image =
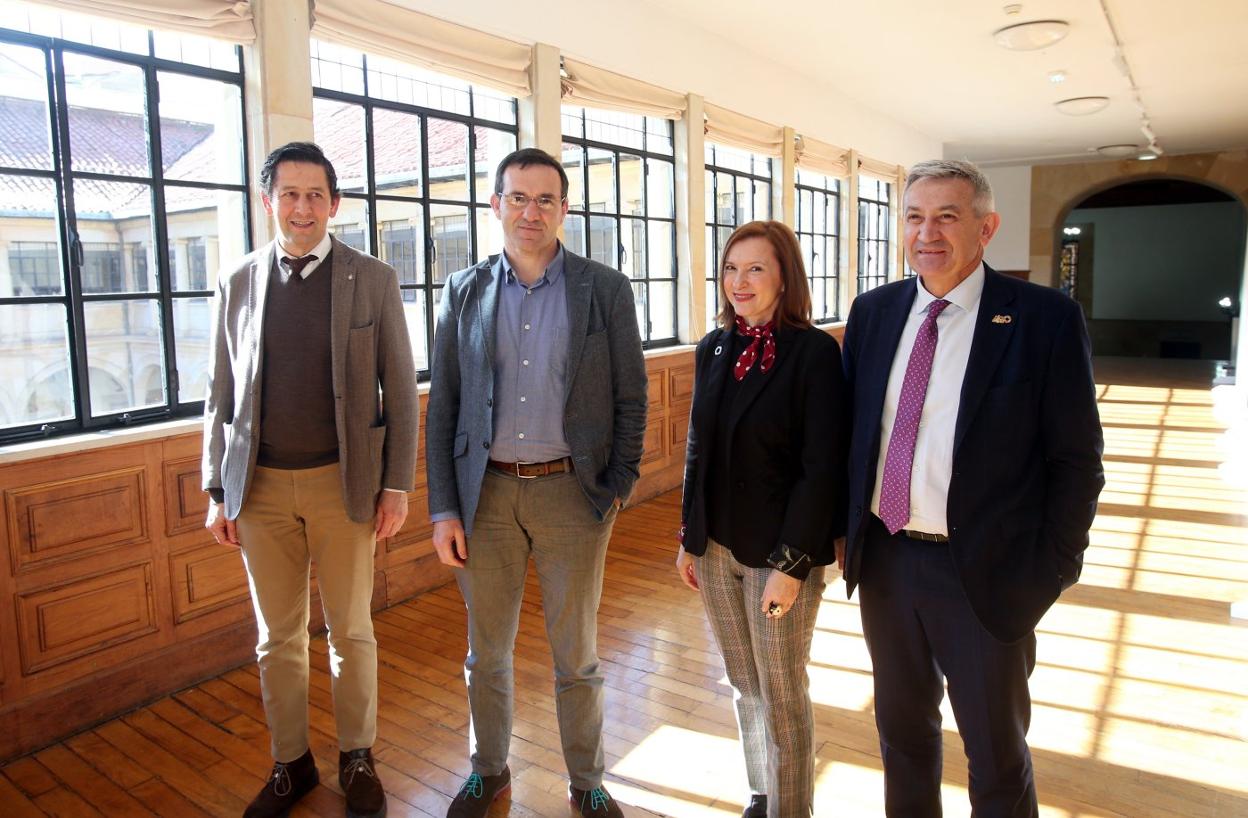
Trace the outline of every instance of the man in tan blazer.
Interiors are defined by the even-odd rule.
[[[264,208],[273,217],[278,239],[245,258],[218,280],[211,350],[211,376],[205,408],[203,487],[212,497],[206,525],[219,543],[240,547],[248,574],[259,632],[257,650],[264,704],[275,764],[268,782],[244,813],[247,818],[283,815],[320,780],[308,742],[308,679],[309,563],[315,561],[326,622],[339,746],[339,781],[347,798],[347,816],[375,818],[385,815],[385,799],[370,753],[376,731],[377,663],[370,608],[376,540],[394,535],[404,522],[415,469],[418,414],[415,373],[397,278],[394,269],[331,238],[326,228],[340,201],[335,170],[316,144],[290,143],[270,153],[260,173]]]

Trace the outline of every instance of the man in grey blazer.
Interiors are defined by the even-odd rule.
[[[264,705],[275,765],[267,783],[246,810],[246,818],[283,815],[319,781],[308,739],[308,678],[309,564],[315,562],[326,623],[339,745],[339,781],[346,796],[348,816],[384,816],[385,800],[370,751],[376,735],[377,663],[371,616],[374,552],[377,539],[393,536],[407,516],[407,495],[414,482],[418,414],[415,375],[397,277],[392,268],[331,238],[326,228],[340,201],[335,170],[316,144],[292,142],[270,153],[260,173],[264,208],[273,217],[278,239],[249,255],[218,279],[211,344],[211,376],[205,408],[203,487],[212,497],[206,525],[219,543],[240,547],[249,578],[259,632],[257,649]]]
[[[637,479],[646,421],[647,385],[631,285],[624,275],[566,250],[556,237],[567,211],[568,180],[558,160],[538,149],[523,149],[506,156],[498,167],[491,204],[504,229],[504,252],[448,278],[438,311],[426,423],[427,470],[434,545],[441,561],[453,567],[468,610],[469,648],[465,665],[471,714],[469,731],[472,772],[449,808],[448,818],[485,816],[491,802],[511,786],[507,763],[513,711],[513,653],[528,559],[536,564],[556,678],[556,706],[572,804],[585,816],[623,816],[603,785],[603,678],[596,653],[596,622],[607,544],[617,511],[628,498]]]

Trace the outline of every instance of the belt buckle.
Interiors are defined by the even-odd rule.
[[[536,463],[531,461],[518,461],[514,464],[515,474],[518,479],[534,479],[542,475],[535,474],[525,475],[520,473],[520,467],[523,465],[536,465]]]

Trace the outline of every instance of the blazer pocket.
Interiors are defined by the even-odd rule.
[[[464,455],[467,449],[468,439],[468,432],[460,432],[456,434],[453,445],[453,457],[460,457]]]

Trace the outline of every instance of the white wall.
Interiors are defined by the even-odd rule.
[[[1093,225],[1093,319],[1219,321],[1226,320],[1216,303],[1223,295],[1235,298],[1240,289],[1245,241],[1245,211],[1238,202],[1108,208],[1076,209],[1067,216],[1066,225]]]
[[[1030,265],[1029,244],[1031,197],[1031,166],[1002,166],[983,169],[993,187],[996,209],[1002,218],[1001,228],[986,251],[985,257],[989,264],[998,269],[1011,271],[1028,270]]]
[[[734,43],[667,14],[659,4],[597,0],[549,0],[531,5],[501,0],[391,0],[396,3],[453,22],[526,43],[542,42],[558,47],[563,54],[679,92],[700,94],[708,101],[778,125],[788,125],[805,134],[886,162],[906,165],[941,156],[941,143],[882,112],[889,101],[881,99],[878,111],[855,102],[818,77],[801,76],[764,59]],[[782,6],[774,6],[769,13],[784,13]]]

